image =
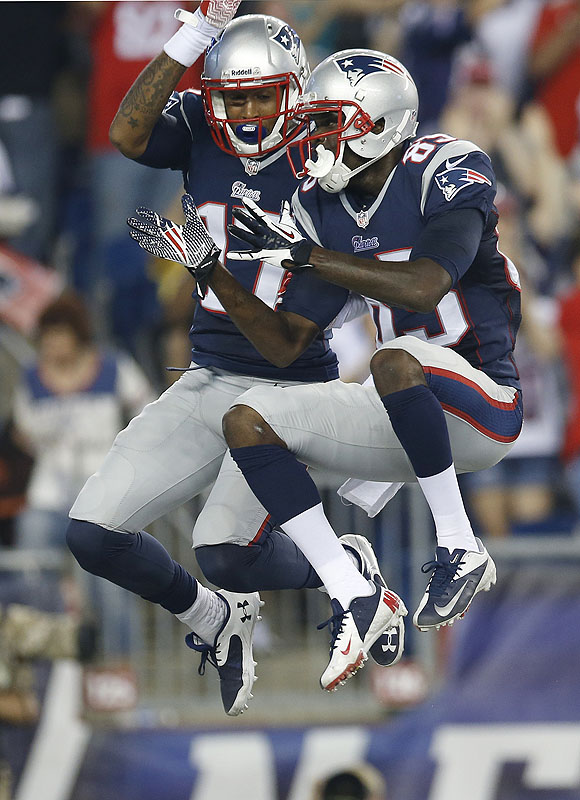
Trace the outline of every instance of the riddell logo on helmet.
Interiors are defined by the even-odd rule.
[[[261,71],[259,67],[253,67],[255,68],[247,67],[249,68],[232,69],[228,70],[224,70],[222,74],[222,79],[247,78],[261,76]]]

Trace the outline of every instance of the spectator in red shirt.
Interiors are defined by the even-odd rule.
[[[147,365],[147,355],[151,349],[151,341],[147,340],[159,311],[155,285],[147,274],[145,256],[134,247],[126,231],[126,220],[140,204],[165,210],[181,191],[181,175],[167,170],[143,170],[140,165],[124,157],[110,144],[108,133],[110,124],[129,86],[179,27],[179,22],[173,18],[173,11],[183,7],[193,10],[196,4],[171,0],[144,2],[125,1],[98,4],[91,37],[92,70],[89,84],[87,131],[91,173],[90,182],[93,214],[94,258],[92,272],[83,288],[99,306],[100,318],[106,320],[113,339]],[[199,85],[200,63],[191,68],[178,86],[179,90]]]
[[[573,246],[572,269],[576,281],[561,299],[559,321],[563,344],[562,350],[567,370],[569,399],[568,411],[562,451],[562,458],[566,467],[569,491],[577,512],[580,517],[580,230]]]
[[[580,0],[548,0],[540,13],[533,38],[529,66],[530,75],[536,84],[536,96],[546,109],[554,125],[557,146],[561,155],[566,158],[571,154],[578,139],[578,121],[575,109],[580,93]]]

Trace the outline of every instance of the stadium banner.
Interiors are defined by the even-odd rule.
[[[536,569],[502,569],[502,579],[491,593],[478,597],[466,618],[454,627],[444,686],[420,705],[375,725],[320,725],[312,727],[283,727],[283,721],[273,728],[202,729],[90,730],[71,715],[65,729],[61,707],[57,750],[52,757],[52,770],[45,768],[36,783],[25,775],[17,788],[14,800],[158,800],[164,798],[179,800],[312,800],[316,780],[330,773],[367,761],[385,776],[388,800],[580,800],[580,624],[580,574],[570,566],[555,564]],[[43,758],[33,747],[27,766]],[[61,678],[70,687],[71,676]]]

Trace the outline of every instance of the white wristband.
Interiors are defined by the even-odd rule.
[[[212,40],[219,35],[221,30],[209,24],[198,9],[192,16],[192,22],[184,23],[167,43],[163,47],[164,52],[171,58],[186,67],[191,67],[204,52]]]

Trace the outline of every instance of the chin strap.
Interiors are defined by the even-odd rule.
[[[321,144],[316,147],[316,160],[310,159],[305,160],[305,167],[309,176],[317,178],[321,188],[329,193],[337,193],[345,189],[351,178],[358,174],[379,160],[402,141],[403,132],[412,114],[411,110],[406,110],[401,121],[393,133],[385,149],[378,155],[352,170],[345,165],[342,161],[346,142],[342,142],[338,157],[334,157],[333,153]]]

